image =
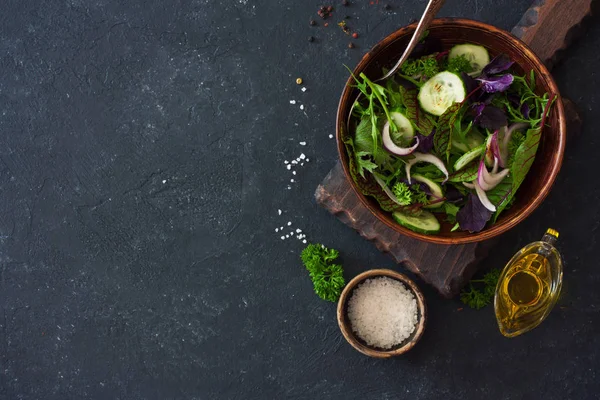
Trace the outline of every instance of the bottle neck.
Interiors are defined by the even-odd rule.
[[[555,246],[556,243],[558,239],[558,232],[553,229],[548,229],[547,231],[542,238],[542,241],[547,243],[553,246]]]

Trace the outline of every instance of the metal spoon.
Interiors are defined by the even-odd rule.
[[[418,44],[423,33],[427,29],[434,18],[444,4],[446,0],[430,0],[415,30],[411,39],[402,55],[395,65],[382,77],[373,82],[377,82],[388,78],[396,73],[401,67],[404,62],[408,59],[416,45]],[[352,106],[351,107],[347,122],[348,131],[350,131],[350,121],[352,116],[352,112],[361,95],[360,92]]]

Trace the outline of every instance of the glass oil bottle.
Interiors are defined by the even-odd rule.
[[[531,243],[516,253],[504,268],[498,281],[496,288],[494,303],[495,312],[499,328],[502,334],[507,337],[514,337],[524,333],[538,326],[548,315],[554,306],[559,296],[562,284],[563,269],[561,257],[558,251],[554,246],[558,238],[558,232],[552,229],[548,229],[541,241]]]

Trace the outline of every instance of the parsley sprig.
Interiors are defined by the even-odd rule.
[[[308,271],[313,283],[315,292],[321,299],[333,302],[337,301],[345,285],[345,281],[343,277],[343,269],[341,265],[332,263],[340,255],[337,250],[327,248],[321,244],[310,244],[301,252],[301,258],[304,265]]]
[[[469,307],[476,309],[480,309],[491,303],[493,300],[497,283],[501,273],[501,269],[493,269],[487,273],[480,279],[473,279],[465,289],[463,289],[460,295],[460,300]]]

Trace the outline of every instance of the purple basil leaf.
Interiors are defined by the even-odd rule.
[[[448,185],[446,188],[446,192],[445,197],[447,202],[454,203],[461,202],[464,198],[464,197],[461,192],[452,185]]]
[[[419,145],[416,150],[417,151],[423,153],[428,153],[432,150],[433,146],[433,140],[435,132],[435,127],[432,132],[427,136],[417,133],[417,137],[419,140]]]
[[[506,96],[510,103],[515,107],[519,107],[520,105],[520,97],[516,95],[513,93],[508,93]]]
[[[465,87],[467,95],[473,92],[479,85],[477,81],[466,73],[465,72],[461,72],[461,77],[465,85]]]
[[[461,229],[473,232],[478,232],[482,230],[493,213],[485,208],[477,196],[470,192],[467,202],[458,212],[456,216],[456,219],[459,224]]]
[[[494,106],[489,105],[484,107],[480,114],[475,117],[474,120],[475,124],[487,129],[494,130],[499,129],[504,126],[508,123],[506,115],[504,111]]]
[[[520,108],[522,114],[525,119],[529,119],[530,112],[530,108],[528,104],[526,103],[525,103],[521,106],[521,110]]]
[[[488,93],[502,92],[508,89],[513,82],[514,78],[511,74],[507,74],[503,75],[490,77],[481,77],[476,80],[482,83],[482,90]]]
[[[483,68],[481,76],[483,77],[493,75],[508,70],[512,66],[514,62],[510,60],[508,56],[504,54],[500,54],[493,59],[490,63]]]
[[[475,120],[475,123],[478,123],[478,119],[481,115],[486,106],[487,105],[481,102],[477,102],[479,103],[473,103],[470,108]]]

